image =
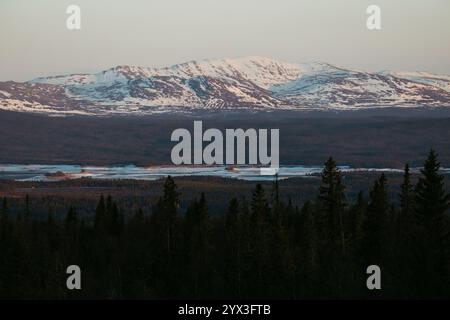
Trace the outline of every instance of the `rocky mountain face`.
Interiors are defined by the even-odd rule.
[[[188,112],[192,110],[214,110],[218,109],[247,110],[284,110],[288,109],[311,110],[355,110],[365,108],[400,107],[450,107],[450,76],[437,75],[420,72],[388,72],[372,73],[346,69],[323,63],[296,64],[283,62],[261,57],[245,57],[247,58],[194,61],[163,68],[153,68],[129,66],[119,66],[94,74],[73,74],[38,78],[24,83],[12,82],[0,82],[0,109],[25,112],[37,112],[55,115],[78,114],[93,115],[116,114],[141,114],[165,112]]]

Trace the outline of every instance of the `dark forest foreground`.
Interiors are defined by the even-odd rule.
[[[71,205],[63,218],[56,217],[51,210],[45,218],[36,219],[28,196],[22,203],[22,209],[11,212],[8,198],[4,198],[0,212],[0,298],[147,298],[151,299],[198,298],[263,298],[286,299],[321,298],[450,298],[449,196],[438,170],[440,165],[434,152],[430,153],[419,178],[412,180],[407,165],[395,203],[389,198],[387,178],[383,174],[375,178],[368,195],[359,192],[356,197],[348,197],[342,176],[331,157],[326,163],[315,195],[300,205],[286,199],[277,181],[270,185],[256,184],[249,198],[236,197],[227,200],[225,214],[215,214],[206,195],[201,193],[184,208],[179,207],[181,196],[174,180],[169,177],[164,181],[162,196],[149,207],[136,208],[132,217],[124,215],[126,205],[110,196],[101,196],[91,218],[79,215],[77,206]],[[66,268],[70,265],[79,265],[82,276],[82,290],[68,290],[66,286]],[[381,271],[381,290],[367,290],[368,265],[378,265]]]

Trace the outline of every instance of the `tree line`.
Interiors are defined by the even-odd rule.
[[[152,208],[140,208],[130,219],[125,219],[121,206],[110,196],[100,196],[93,219],[83,219],[78,216],[76,207],[70,206],[63,220],[57,219],[51,211],[46,220],[34,220],[28,196],[20,213],[11,215],[6,197],[0,205],[0,298],[148,298],[152,299],[249,298],[297,299],[310,298],[450,298],[450,235],[449,218],[450,194],[446,192],[436,153],[431,149],[417,182],[413,184],[409,168],[406,164],[397,206],[388,197],[386,176],[382,174],[375,180],[367,196],[360,192],[354,202],[347,200],[343,177],[332,157],[325,164],[316,198],[297,207],[279,191],[278,179],[274,180],[272,188],[265,190],[261,184],[257,184],[250,198],[230,198],[226,215],[211,215],[205,194],[201,193],[182,213],[180,209],[180,195],[173,177],[166,178],[162,195]],[[82,290],[66,289],[66,267],[78,264],[82,273]],[[381,270],[381,290],[368,290],[366,268],[376,264]]]

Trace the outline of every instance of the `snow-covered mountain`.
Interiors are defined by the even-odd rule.
[[[94,74],[76,74],[38,78],[25,83],[9,82],[0,82],[0,109],[28,112],[40,112],[54,114],[135,114],[178,111],[188,111],[196,109],[249,109],[253,110],[306,109],[330,109],[335,110],[388,107],[450,107],[450,77],[417,72],[389,72],[371,73],[341,68],[324,63],[293,64],[262,57],[247,57],[236,59],[226,59],[194,61],[163,68],[153,68],[129,66],[119,66]]]
[[[315,63],[303,66],[304,72],[296,80],[273,86],[271,90],[275,97],[286,100],[295,105],[300,104],[309,108],[351,109],[390,107],[419,107],[450,106],[450,77],[427,74],[415,73],[386,72],[374,73],[345,69],[322,63]]]

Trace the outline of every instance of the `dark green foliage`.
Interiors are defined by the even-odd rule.
[[[409,165],[407,164],[406,163],[404,170],[404,180],[401,186],[401,193],[399,197],[400,199],[400,213],[402,217],[402,219],[408,217],[412,216],[413,203],[414,199],[413,198],[413,186],[411,181]]]
[[[347,247],[344,222],[347,206],[345,192],[345,188],[341,180],[341,174],[336,165],[335,161],[330,157],[325,164],[322,173],[322,182],[319,188],[319,195],[317,204],[318,214],[318,225],[317,223],[319,238],[319,259],[320,267],[323,268],[320,272],[321,277],[320,281],[327,284],[330,288],[326,290],[336,296],[338,296],[345,291],[343,287],[344,283],[345,265]]]
[[[91,209],[91,218],[83,216],[75,206],[68,204],[64,217],[56,217],[50,205],[47,217],[38,220],[32,215],[38,197],[21,199],[20,209],[12,213],[5,198],[0,207],[0,298],[209,298],[271,298],[280,299],[319,298],[414,298],[449,297],[449,236],[448,213],[450,196],[446,193],[435,153],[431,151],[415,188],[407,165],[399,197],[399,209],[389,199],[386,176],[376,178],[367,200],[360,191],[353,203],[346,200],[344,177],[331,157],[325,164],[317,199],[307,201],[299,208],[295,206],[275,179],[271,192],[266,192],[261,184],[256,185],[250,200],[232,198],[224,215],[215,214],[203,192],[180,210],[181,198],[174,180],[169,176],[165,181],[162,195],[152,208],[140,207],[125,221],[122,209],[128,204],[118,202],[111,196],[100,196],[97,206]],[[82,272],[82,291],[70,291],[65,288],[66,267],[72,264],[80,265]],[[382,273],[382,291],[369,291],[366,287],[366,267],[373,264],[380,266]]]
[[[404,177],[399,196],[400,202],[400,208],[394,222],[394,232],[393,236],[394,242],[393,247],[396,263],[393,267],[396,277],[395,282],[397,289],[396,293],[404,297],[409,297],[420,296],[420,292],[417,291],[417,277],[421,276],[417,271],[416,267],[422,263],[418,258],[418,253],[417,249],[421,246],[421,241],[418,237],[418,225],[417,217],[414,212],[414,186],[411,180],[410,167],[406,164],[404,170]]]
[[[336,253],[342,256],[344,256],[346,252],[346,244],[344,226],[344,217],[346,206],[346,198],[344,192],[345,188],[341,181],[341,175],[333,159],[329,158],[325,165],[322,174],[322,183],[319,189],[318,208],[320,212],[322,222],[321,223],[322,239],[324,240],[323,245],[329,253]]]
[[[76,227],[78,221],[77,217],[77,213],[75,208],[71,206],[65,218],[65,221],[64,221],[66,229],[68,231]],[[53,218],[51,214],[49,214],[49,223],[53,223]]]
[[[385,175],[381,173],[381,176],[376,180],[370,193],[369,203],[367,209],[367,214],[364,225],[362,244],[362,252],[363,262],[366,266],[374,264],[378,264],[379,265],[385,262],[385,253],[389,243],[387,238],[389,226],[388,216],[390,205],[387,192],[386,179]]]
[[[241,298],[242,294],[242,284],[243,262],[243,241],[242,214],[239,202],[235,197],[230,202],[228,210],[225,217],[224,236],[224,251],[225,255],[223,272],[225,296],[228,297],[234,297]]]
[[[103,228],[105,223],[106,217],[106,207],[104,197],[105,196],[101,195],[99,202],[96,209],[95,216],[95,224],[94,222],[95,229],[99,230],[99,229]]]
[[[207,280],[211,278],[211,259],[210,228],[207,204],[204,193],[202,193],[199,201],[196,200],[188,207],[184,223],[184,232],[183,251],[185,266],[185,276],[181,279],[186,285],[186,295],[197,298],[207,295],[209,284]]]
[[[317,215],[312,203],[308,201],[304,205],[301,210],[296,212],[296,218],[294,224],[294,238],[292,239],[294,244],[294,260],[296,267],[295,279],[296,277],[297,296],[300,297],[316,296],[319,294],[318,289],[318,272],[317,272],[319,264],[319,240]]]
[[[422,176],[419,180],[416,186],[414,203],[416,216],[419,230],[417,231],[418,239],[418,255],[422,262],[419,266],[417,277],[418,290],[420,290],[423,295],[439,297],[449,294],[449,278],[450,248],[448,211],[450,204],[450,194],[445,192],[443,181],[443,176],[439,174],[440,163],[438,162],[436,153],[431,150],[421,172]]]

